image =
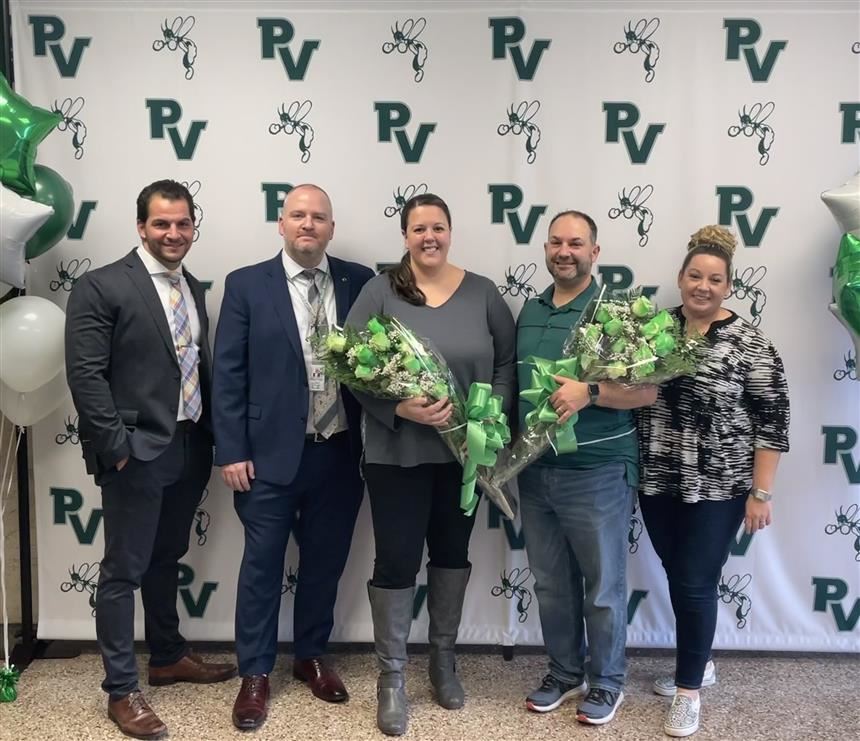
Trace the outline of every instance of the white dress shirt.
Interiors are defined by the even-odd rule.
[[[184,298],[189,317],[192,339],[195,347],[199,365],[201,333],[201,325],[198,314],[196,303],[180,266],[176,271],[170,271],[144,248],[140,246],[136,251],[150,275],[152,281],[158,295],[167,320],[171,336],[174,340],[174,349],[176,345],[175,322],[169,298],[170,294],[170,284],[168,276],[176,274],[180,276],[180,289]],[[182,388],[180,383],[177,421],[190,419],[185,413],[182,392]],[[177,352],[177,363],[179,361]]]
[[[283,263],[287,278],[290,298],[296,318],[307,376],[310,380],[312,374],[311,367],[314,362],[313,351],[310,341],[310,326],[313,319],[310,315],[307,296],[310,283],[301,273],[307,269],[297,263],[287,254],[286,250],[282,250]],[[327,321],[330,326],[337,324],[337,316],[333,278],[330,271],[327,256],[323,254],[322,261],[315,267],[326,275],[322,297]],[[347,429],[346,417],[342,399],[339,395],[338,400],[338,426],[334,433]],[[313,397],[310,393],[306,432],[310,434],[317,432],[313,424]]]

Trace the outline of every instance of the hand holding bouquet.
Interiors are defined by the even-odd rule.
[[[511,439],[506,416],[502,411],[502,398],[493,394],[489,384],[473,384],[465,403],[458,391],[454,377],[442,356],[395,317],[374,314],[363,329],[332,327],[326,335],[316,338],[315,353],[324,364],[326,374],[352,389],[377,398],[397,400],[422,397],[435,401],[448,397],[453,407],[449,423],[443,428],[436,428],[449,449],[464,469],[460,506],[468,516],[472,514],[478,501],[474,485],[483,483],[489,476],[489,467],[495,464],[497,452]],[[514,518],[514,505],[503,494],[498,498],[491,496],[507,517]]]
[[[697,358],[704,341],[701,336],[685,337],[677,319],[668,310],[657,311],[652,302],[637,291],[605,297],[605,288],[585,309],[580,320],[572,329],[563,347],[561,359],[555,361],[532,357],[522,361],[534,365],[530,387],[521,391],[519,396],[536,407],[526,416],[524,429],[510,450],[494,469],[488,483],[495,492],[504,491],[506,483],[552,447],[557,454],[576,452],[578,445],[574,430],[578,415],[574,415],[563,425],[558,425],[558,417],[549,403],[549,397],[560,385],[552,376],[563,376],[584,382],[610,381],[626,385],[658,384],[680,375],[694,375],[697,365]]]

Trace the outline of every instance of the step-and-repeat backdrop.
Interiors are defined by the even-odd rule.
[[[708,222],[729,225],[740,239],[729,305],[772,338],[784,358],[792,397],[791,452],[781,463],[775,491],[775,525],[751,537],[739,532],[721,577],[717,648],[860,651],[860,386],[851,340],[826,309],[831,300],[831,270],[841,232],[818,196],[854,175],[860,160],[860,11],[855,3],[654,3],[399,3],[43,2],[12,0],[16,89],[37,105],[61,112],[65,121],[39,148],[39,161],[57,170],[75,189],[76,214],[67,239],[31,263],[29,290],[65,306],[72,284],[86,271],[116,259],[136,244],[135,197],[143,185],[165,176],[186,182],[198,202],[195,242],[186,264],[209,285],[207,309],[217,319],[226,273],[278,253],[277,207],[292,184],[319,182],[332,196],[337,227],[331,253],[377,267],[401,258],[398,212],[409,195],[429,190],[447,198],[453,212],[453,262],[494,279],[514,311],[548,284],[542,248],[549,220],[559,210],[577,207],[596,218],[602,250],[595,272],[611,287],[645,286],[664,307],[677,301],[676,275],[689,233]],[[81,460],[74,408],[69,402],[33,430],[38,537],[39,633],[42,638],[91,638],[102,538],[100,496]],[[471,545],[474,568],[460,638],[469,643],[540,644],[540,623],[520,525],[482,502]],[[215,471],[195,521],[178,595],[187,636],[197,639],[232,639],[235,586],[244,539],[229,494]],[[629,528],[629,641],[634,646],[671,646],[675,637],[665,581],[637,511]],[[362,509],[338,603],[334,641],[368,641],[373,636],[365,590],[374,552],[369,512]],[[298,555],[291,543],[283,580],[282,639],[289,640]],[[426,639],[425,578],[420,574],[413,640]]]

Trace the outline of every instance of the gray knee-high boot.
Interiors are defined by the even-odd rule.
[[[439,704],[446,709],[458,709],[464,706],[465,697],[463,688],[456,674],[455,655],[455,644],[460,623],[466,587],[470,576],[471,567],[463,569],[452,569],[427,567],[428,587],[427,599],[429,618],[429,675]]]
[[[377,712],[377,723],[380,730],[387,735],[401,735],[406,732],[408,723],[408,709],[405,688],[404,672],[407,661],[407,642],[412,623],[414,587],[399,589],[384,589],[373,586],[368,581],[368,592],[372,614],[375,644],[380,670],[377,686],[378,707]]]

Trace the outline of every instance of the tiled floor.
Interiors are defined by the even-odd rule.
[[[665,739],[661,726],[669,701],[650,692],[652,678],[673,669],[670,655],[631,651],[626,699],[612,724],[598,728],[577,724],[573,702],[545,715],[527,712],[523,698],[545,673],[545,657],[534,654],[517,654],[513,661],[504,661],[499,653],[464,653],[460,658],[460,672],[468,695],[465,709],[449,712],[434,704],[427,678],[427,655],[418,648],[409,665],[407,688],[411,704],[410,728],[404,739],[439,740],[521,741],[581,738],[620,739]],[[717,655],[718,683],[704,690],[702,725],[694,739],[769,739],[835,739],[847,741],[860,738],[860,657],[852,655],[779,656],[736,653]],[[329,705],[314,698],[306,687],[290,677],[291,655],[281,656],[273,676],[273,693],[268,722],[256,732],[242,733],[232,727],[230,713],[240,679],[209,686],[180,685],[158,688],[143,687],[154,709],[169,727],[171,740],[194,741],[246,738],[312,741],[385,739],[375,726],[375,660],[369,650],[335,654],[334,659],[352,698],[343,705]],[[21,678],[17,702],[0,706],[0,739],[35,741],[124,738],[106,717],[104,697],[98,688],[103,673],[99,655],[87,652],[76,659],[35,661]],[[229,660],[226,654],[207,654],[210,659]],[[138,657],[141,668],[145,666],[145,656]]]

